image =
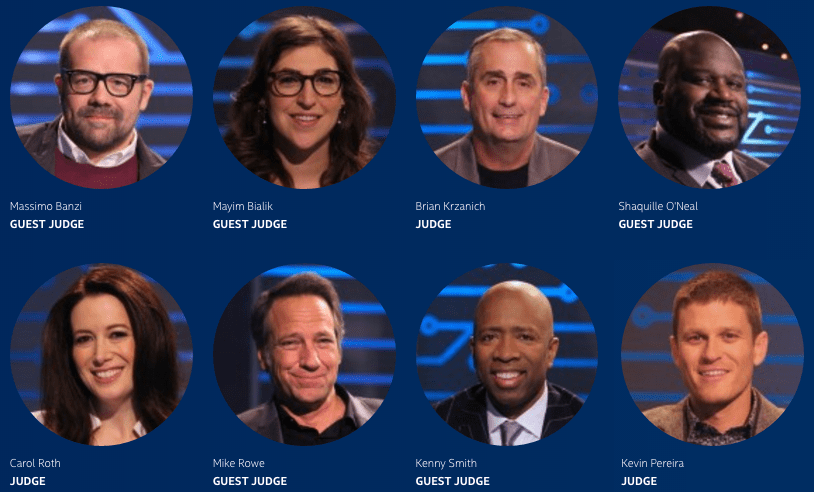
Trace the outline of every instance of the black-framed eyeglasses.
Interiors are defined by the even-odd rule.
[[[116,73],[101,74],[89,71],[81,70],[62,70],[72,91],[77,94],[89,94],[95,91],[100,80],[104,81],[105,87],[109,94],[115,97],[126,97],[131,93],[136,83],[146,80],[148,76],[143,74],[139,75]]]
[[[341,72],[333,70],[320,70],[312,75],[308,76],[302,74],[296,71],[287,71],[273,72],[269,73],[269,77],[271,84],[272,93],[276,96],[291,97],[298,95],[302,91],[306,81],[310,80],[313,88],[316,93],[321,96],[332,96],[336,94],[341,90],[343,77]]]

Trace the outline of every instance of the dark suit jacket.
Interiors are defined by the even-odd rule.
[[[653,424],[661,430],[671,436],[682,441],[686,441],[689,430],[687,427],[684,411],[684,407],[688,397],[686,397],[676,404],[662,406],[650,409],[644,412],[645,417]],[[777,420],[784,410],[776,406],[763,396],[759,391],[755,390],[757,394],[760,404],[756,427],[754,434],[756,435],[764,430]]]
[[[55,175],[55,152],[57,148],[58,134],[58,127],[61,120],[61,115],[52,122],[32,125],[21,126],[16,128],[18,136],[26,149],[38,164],[51,174]],[[144,179],[158,169],[165,163],[165,159],[148,147],[140,135],[136,145],[136,152],[138,163],[138,180]]]
[[[480,442],[490,444],[487,420],[486,391],[481,383],[462,391],[433,405],[439,416],[450,426],[465,436]],[[548,404],[541,434],[544,439],[566,425],[577,413],[585,402],[571,392],[547,381],[548,391]]]
[[[282,430],[280,424],[280,419],[272,396],[271,400],[258,407],[246,411],[238,415],[239,419],[250,428],[262,436],[277,442],[283,442]],[[355,397],[349,393],[342,387],[337,385],[337,392],[347,403],[346,415],[353,419],[357,429],[369,420],[383,402],[379,399]]]
[[[699,188],[699,186],[680,164],[679,159],[663,147],[659,145],[656,139],[656,132],[654,128],[648,141],[640,143],[635,149],[639,156],[654,170],[666,178],[689,187]],[[769,167],[769,165],[742,152],[735,150],[733,154],[733,163],[736,171],[743,182],[747,181]]]
[[[577,150],[537,134],[529,163],[528,186],[532,186],[548,179],[565,169],[578,154]],[[436,156],[452,170],[469,181],[480,184],[474,147],[471,140],[472,132],[462,138],[436,151]]]

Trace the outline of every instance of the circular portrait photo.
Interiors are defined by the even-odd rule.
[[[384,53],[376,41],[363,27],[337,12],[315,7],[295,7],[276,11],[257,20],[241,31],[225,52],[215,78],[214,99],[216,120],[226,144],[237,160],[258,177],[278,185],[293,188],[318,188],[342,182],[364,168],[374,157],[387,136],[395,111],[395,86],[392,72]]]
[[[793,135],[800,114],[801,92],[796,67],[784,44],[771,29],[743,12],[721,7],[695,7],[673,14],[658,22],[639,39],[626,59],[619,85],[619,109],[625,133],[640,158],[661,176],[688,187],[711,189],[726,188],[743,183],[759,175],[778,159]]]
[[[370,291],[350,275],[330,267],[309,265],[290,265],[269,270],[247,283],[228,304],[218,324],[213,351],[214,368],[218,384],[226,402],[243,423],[258,434],[273,441],[290,445],[303,446],[326,444],[350,435],[367,423],[383,402],[393,378],[396,353],[392,328],[384,310]]]
[[[419,329],[416,361],[419,378],[426,396],[441,419],[455,430],[475,441],[498,446],[515,446],[536,442],[555,433],[571,421],[583,405],[592,387],[597,367],[597,345],[593,326],[587,311],[574,292],[554,276],[533,267],[517,264],[495,264],[476,269],[460,277],[443,289],[429,308]]]
[[[517,7],[496,7],[475,12],[452,24],[433,44],[421,67],[416,94],[418,115],[423,133],[436,156],[452,171],[471,182],[488,187],[510,189],[534,185],[553,177],[571,163],[588,140],[597,112],[597,83],[590,60],[578,40],[563,26],[553,19],[536,11]]]
[[[28,300],[18,318],[12,335],[10,355],[12,374],[21,398],[37,420],[59,436],[78,443],[97,446],[115,445],[135,440],[154,430],[166,420],[175,409],[188,384],[192,366],[192,345],[189,328],[182,312],[169,293],[149,277],[124,266],[102,264],[77,267],[61,273],[44,283]]]
[[[160,169],[173,154],[185,135],[192,107],[192,84],[184,58],[170,37],[152,22],[131,11],[115,7],[90,7],[70,12],[51,21],[35,34],[20,56],[11,83],[11,111],[14,124],[23,146],[44,170],[63,181],[85,188],[106,189],[126,186],[146,178]]]
[[[681,269],[662,278],[643,295],[631,314],[624,332],[621,358],[624,377],[634,402],[652,424],[665,433],[681,441],[708,446],[720,446],[744,441],[764,431],[780,417],[796,392],[803,370],[803,339],[797,319],[782,295],[764,279],[743,269],[723,264],[704,264]]]

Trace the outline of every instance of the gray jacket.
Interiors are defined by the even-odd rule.
[[[536,133],[533,148],[529,163],[528,185],[531,186],[547,180],[567,167],[578,154],[577,150]],[[436,156],[452,170],[462,177],[476,184],[480,184],[475,151],[471,140],[472,132],[435,152]]]

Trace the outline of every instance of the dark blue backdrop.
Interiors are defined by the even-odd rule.
[[[623,380],[619,353],[625,323],[641,296],[662,277],[688,265],[715,262],[739,266],[764,278],[784,296],[796,315],[806,340],[814,311],[809,299],[812,272],[808,186],[814,176],[804,146],[812,128],[803,109],[794,137],[771,168],[747,184],[714,192],[684,188],[651,172],[633,152],[621,124],[616,93],[627,55],[643,33],[659,19],[698,2],[552,3],[521,2],[565,24],[589,54],[598,83],[598,116],[580,156],[554,179],[533,188],[505,191],[473,185],[448,172],[433,155],[420,128],[414,92],[423,59],[438,36],[458,18],[492,5],[486,2],[313,2],[351,17],[375,37],[388,57],[397,87],[396,112],[388,137],[374,160],[359,175],[326,189],[302,191],[272,186],[245,173],[222,142],[213,111],[214,78],[224,52],[241,28],[279,6],[253,0],[227,4],[182,4],[147,0],[119,3],[157,23],[177,43],[192,76],[194,105],[187,133],[166,168],[148,180],[118,190],[84,190],[45,175],[18,142],[6,98],[2,100],[4,157],[3,199],[12,202],[82,202],[82,212],[19,212],[3,207],[5,293],[0,318],[9,343],[14,322],[28,298],[44,281],[73,266],[97,262],[119,263],[147,273],[174,295],[189,324],[195,353],[190,383],[179,407],[164,425],[138,441],[112,448],[92,448],[60,439],[30,417],[7,369],[2,377],[2,460],[58,458],[61,469],[5,470],[6,484],[12,476],[45,476],[51,490],[107,484],[121,491],[209,489],[215,476],[287,476],[290,489],[303,490],[336,487],[414,488],[416,476],[487,476],[499,490],[534,488],[609,488],[618,486],[622,476],[656,476],[661,490],[684,490],[692,484],[714,489],[754,489],[782,485],[793,488],[806,477],[812,429],[804,418],[812,413],[811,380],[804,371],[797,394],[780,421],[752,440],[723,448],[705,449],[678,442],[652,427],[638,410]],[[397,349],[395,373],[384,405],[362,430],[338,442],[315,448],[296,448],[267,441],[241,424],[224,400],[214,377],[212,351],[217,323],[233,295],[260,271],[301,262],[329,265],[353,276],[373,292],[390,319]],[[416,374],[415,346],[422,319],[438,293],[454,279],[475,268],[500,261],[532,265],[562,280],[579,295],[594,324],[599,354],[596,377],[587,404],[572,423],[545,441],[508,450],[478,444],[456,433],[433,414]],[[44,24],[81,4],[44,0],[35,4],[19,4],[3,19],[0,79],[8,91],[15,64],[25,45]],[[738,5],[773,29],[783,40],[797,63],[803,90],[813,70],[807,19],[787,0],[770,3],[748,0]],[[699,203],[697,212],[618,212],[618,202],[647,203],[655,200]],[[10,229],[11,219],[85,219],[84,230]],[[213,219],[287,219],[288,229],[213,229]],[[693,229],[619,229],[619,219],[693,219]],[[485,212],[416,212],[415,202],[484,202]],[[683,460],[685,469],[618,470],[620,458]],[[414,459],[475,459],[479,467],[462,470],[416,469]],[[225,213],[212,209],[213,202],[272,201],[274,211]],[[212,467],[214,458],[266,460],[264,470],[226,470]],[[452,229],[415,229],[418,219],[452,219]]]

